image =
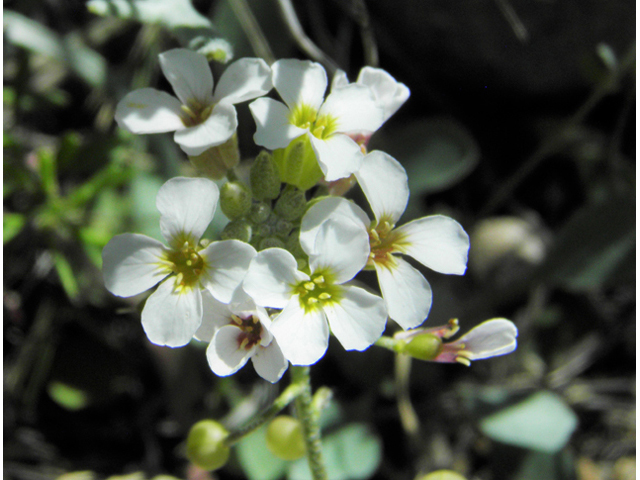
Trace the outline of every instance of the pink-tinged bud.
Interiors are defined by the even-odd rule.
[[[459,329],[457,319],[451,319],[448,325],[426,329],[416,329],[398,333],[393,338],[403,345],[397,348],[398,352],[410,355],[415,358],[443,363],[459,363],[469,366],[471,361],[489,358],[510,353],[516,349],[518,330],[511,321],[501,318],[484,321],[457,340],[449,343],[443,343],[441,339],[447,339],[454,335]]]

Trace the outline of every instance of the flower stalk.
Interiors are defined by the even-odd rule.
[[[318,419],[319,415],[315,415],[310,380],[310,371],[309,367],[291,366],[292,385],[299,384],[302,388],[301,394],[296,399],[296,415],[302,424],[307,454],[308,461],[313,480],[326,480],[327,476],[322,453],[320,429]]]

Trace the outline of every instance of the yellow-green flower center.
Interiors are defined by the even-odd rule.
[[[262,326],[258,317],[254,315],[250,315],[246,318],[242,318],[237,315],[232,315],[231,317],[233,324],[239,327],[242,332],[237,338],[239,349],[249,350],[261,342]]]
[[[198,286],[200,277],[206,266],[204,259],[199,254],[195,247],[186,240],[181,248],[165,252],[167,267],[175,276],[175,286],[176,290],[183,291],[186,289],[191,289]]]
[[[401,252],[405,237],[394,229],[394,224],[388,219],[383,219],[369,229],[370,253],[366,268],[372,268],[376,265],[382,266],[392,270],[397,264],[396,260],[392,254]]]
[[[300,128],[307,129],[317,138],[322,139],[326,139],[336,131],[338,124],[338,122],[336,118],[329,115],[318,116],[318,112],[311,106],[303,104],[299,104],[291,111],[289,119],[292,124]]]
[[[183,123],[186,127],[192,127],[202,123],[209,118],[213,109],[214,105],[203,105],[198,100],[192,99],[185,105],[181,105],[181,114],[180,116]]]
[[[341,297],[341,287],[333,282],[330,274],[326,272],[313,274],[309,280],[303,281],[294,286],[294,293],[298,294],[301,307],[307,312],[314,311],[326,305],[338,302]]]

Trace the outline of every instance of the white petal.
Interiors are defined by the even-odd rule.
[[[337,133],[330,136],[326,139],[319,139],[309,133],[309,137],[320,166],[325,176],[325,180],[329,182],[347,177],[356,172],[361,167],[364,155],[360,147],[356,142],[346,135]]]
[[[254,368],[259,375],[266,380],[272,383],[277,382],[282,376],[288,367],[288,363],[275,339],[266,347],[258,347],[255,353],[252,357],[252,361]]]
[[[203,316],[201,324],[194,336],[198,341],[211,342],[212,338],[217,330],[222,327],[228,325],[232,322],[231,317],[232,313],[227,305],[215,299],[208,290],[202,290],[203,312]]]
[[[347,75],[345,71],[338,69],[335,73],[332,79],[331,86],[331,91],[333,91],[344,87],[348,85],[349,83]]]
[[[422,274],[401,258],[395,257],[396,265],[391,268],[375,264],[379,285],[389,313],[389,317],[396,321],[404,330],[414,328],[423,323],[427,317],[432,303],[432,292],[429,284]]]
[[[178,347],[186,345],[191,340],[201,323],[203,310],[201,293],[199,289],[193,289],[183,293],[175,293],[174,288],[175,283],[174,278],[170,277],[159,285],[157,289],[147,300],[141,315],[143,329],[152,343],[159,345],[164,345],[172,347]]]
[[[274,320],[272,326],[272,332],[277,341],[284,356],[294,365],[311,365],[320,359],[324,354],[328,346],[329,330],[324,313],[320,309],[306,314],[300,305],[299,299],[296,294],[284,309]]]
[[[103,276],[106,288],[115,295],[125,297],[136,295],[145,291],[152,287],[168,275],[167,271],[161,267],[160,262],[166,249],[163,244],[156,240],[140,234],[122,234],[112,238],[104,248],[102,253],[103,265]]]
[[[318,110],[323,102],[325,91],[327,87],[327,78],[325,69],[319,64],[311,61],[303,61],[295,59],[284,59],[275,62],[272,66],[273,75],[272,80],[275,88],[289,108],[295,108],[295,106],[303,104]]]
[[[181,118],[181,104],[179,100],[165,92],[149,88],[143,88],[129,93],[118,103],[115,114],[115,119],[120,127],[133,133],[138,134],[160,133],[179,130],[185,128]]]
[[[320,116],[329,115],[337,120],[337,132],[364,131],[376,131],[383,124],[384,114],[382,108],[377,105],[373,96],[369,88],[360,85],[350,84],[331,93],[322,106],[318,114]]]
[[[219,329],[207,349],[206,354],[209,365],[212,371],[219,376],[227,376],[233,374],[245,365],[253,352],[253,349],[246,350],[243,348],[239,348],[240,342],[238,337],[243,333],[240,328],[232,325],[228,325]]]
[[[254,140],[256,144],[272,150],[279,148],[285,148],[294,139],[306,133],[306,130],[298,127],[290,123],[289,116],[289,109],[282,103],[269,98],[259,98],[250,104],[249,107],[256,124],[256,132],[254,135]]]
[[[329,219],[320,226],[313,251],[309,253],[309,261],[311,270],[315,272],[327,271],[334,275],[333,279],[338,285],[350,280],[365,267],[369,256],[369,236],[367,230],[360,224],[343,217]]]
[[[394,225],[405,211],[409,196],[408,178],[405,170],[399,162],[389,155],[380,151],[373,151],[364,157],[362,166],[355,175],[378,221],[385,219]]]
[[[357,83],[363,85],[370,87],[378,104],[384,108],[384,121],[394,114],[406,101],[410,95],[409,89],[402,83],[396,81],[392,76],[382,69],[370,67],[364,67],[360,72]]]
[[[276,248],[269,248],[259,252],[252,261],[243,283],[243,288],[255,301],[260,306],[275,308],[283,308],[288,304],[292,294],[292,286],[303,280],[309,280],[308,276],[297,270],[297,263],[293,255],[284,249]]]
[[[474,328],[454,343],[460,343],[465,345],[465,352],[467,357],[472,360],[477,360],[510,353],[516,349],[517,344],[516,339],[518,335],[517,327],[510,321],[502,318],[485,321]]]
[[[357,287],[347,286],[339,303],[323,307],[328,319],[331,330],[346,350],[357,350],[361,351],[367,348],[381,336],[386,326],[387,314],[384,302],[381,298]]]
[[[252,259],[256,254],[255,249],[249,244],[236,240],[227,240],[211,243],[199,253],[205,263],[205,268],[201,282],[202,286],[208,289],[215,298],[224,303],[229,303],[232,299],[235,290],[242,282]]]
[[[395,230],[404,236],[403,245],[397,251],[411,256],[424,265],[440,273],[463,275],[466,269],[469,246],[469,237],[459,223],[448,217],[440,215],[435,215],[418,219],[408,223]]]
[[[174,135],[174,139],[185,153],[190,156],[195,156],[199,155],[208,149],[222,144],[229,140],[237,128],[237,113],[234,106],[230,104],[220,103],[215,106],[210,115],[203,123],[178,131]]]
[[[314,249],[318,230],[322,224],[330,218],[337,218],[344,216],[354,222],[362,224],[365,231],[369,226],[371,222],[366,213],[358,206],[354,203],[342,197],[327,197],[314,204],[304,215],[301,222],[300,239],[300,245],[307,254],[312,253]]]
[[[180,248],[185,240],[185,235],[189,237],[190,242],[197,243],[213,218],[219,197],[219,189],[213,181],[203,178],[174,177],[166,182],[160,189],[156,198],[156,205],[161,214],[160,227],[162,235],[173,248]]]
[[[184,105],[188,105],[191,101],[195,100],[204,106],[211,104],[213,87],[213,77],[209,65],[205,56],[187,49],[172,49],[159,55],[159,59],[162,71],[169,82],[172,86],[177,96]]]
[[[234,104],[246,101],[264,95],[270,91],[273,87],[271,80],[271,70],[264,60],[257,58],[243,58],[228,66],[222,75],[214,92],[213,101],[216,103],[220,102]]]

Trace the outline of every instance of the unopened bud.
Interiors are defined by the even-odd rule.
[[[226,442],[229,433],[226,428],[216,421],[210,420],[203,420],[193,425],[188,435],[186,448],[187,456],[192,463],[205,470],[215,470],[220,468],[226,464],[230,453],[230,449]]]
[[[219,180],[225,177],[229,169],[234,167],[239,163],[240,157],[236,133],[226,142],[220,145],[208,149],[201,154],[196,156],[190,156],[189,159],[192,164],[201,175],[215,180]]]
[[[266,237],[268,238],[263,238],[260,242],[258,250],[263,250],[269,248],[284,248],[285,246],[284,242],[281,240],[275,237]]]
[[[404,345],[399,349],[401,354],[402,353],[421,360],[430,361],[436,358],[443,348],[443,344],[441,338],[435,335],[428,333],[423,333],[413,337]]]
[[[224,183],[220,190],[220,206],[225,216],[232,220],[242,217],[248,213],[249,213],[252,203],[252,196],[247,186],[238,181]]]
[[[281,183],[278,168],[271,154],[263,150],[256,158],[251,167],[250,174],[250,184],[255,198],[260,199],[272,200],[278,197],[280,193]]]
[[[285,220],[292,221],[299,219],[304,213],[306,209],[306,204],[307,204],[304,192],[294,187],[288,186],[281,194],[274,207],[274,212]]]
[[[271,213],[271,207],[266,203],[262,202],[252,203],[248,216],[250,220],[256,224],[260,224],[266,222],[269,217]]]
[[[292,416],[281,415],[272,420],[267,428],[266,437],[267,448],[277,457],[284,460],[292,461],[303,457],[306,451],[301,422]]]
[[[273,158],[278,167],[281,181],[297,187],[303,191],[305,191],[316,185],[323,176],[322,170],[320,168],[314,151],[307,135],[302,135],[295,139],[285,149],[276,149],[273,153]]]
[[[242,241],[246,243],[250,243],[252,236],[252,227],[246,220],[242,219],[238,219],[228,223],[225,227],[221,233],[221,238],[224,240],[229,240],[234,239]]]

